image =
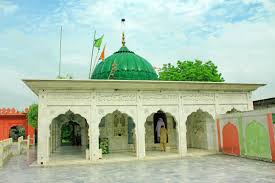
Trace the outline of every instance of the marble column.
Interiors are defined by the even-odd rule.
[[[178,109],[179,114],[178,128],[177,130],[178,134],[178,150],[181,158],[187,155],[187,150],[186,133],[186,123],[187,117],[188,117],[186,113],[184,113],[182,98],[181,97]]]
[[[136,127],[137,125],[136,136],[136,140],[137,158],[140,159],[144,159],[145,157],[145,129],[144,125],[145,121],[144,115],[142,111],[141,97],[141,93],[139,92],[138,92],[136,112],[137,116],[137,122]]]

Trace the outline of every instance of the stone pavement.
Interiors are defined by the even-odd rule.
[[[266,182],[275,183],[275,164],[271,163],[230,156],[220,155],[210,155],[198,157],[189,157],[179,160],[157,160],[137,161],[116,163],[96,164],[84,165],[66,166],[50,167],[44,168],[27,166],[35,160],[35,151],[30,151],[29,156],[23,155],[13,157],[0,171],[0,183],[7,183],[72,183],[109,183],[113,182],[126,183],[142,182],[143,183],[180,183],[189,182],[199,183],[203,182],[220,183],[232,182],[237,183],[243,183],[247,182],[251,183],[256,182],[262,183]]]

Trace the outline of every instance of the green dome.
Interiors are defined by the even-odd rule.
[[[156,80],[159,78],[158,77],[155,71],[152,66],[148,61],[132,52],[133,51],[129,51],[127,47],[123,46],[120,50],[108,57],[97,65],[91,77],[91,79],[105,79],[126,80]],[[113,70],[112,67],[116,67]]]

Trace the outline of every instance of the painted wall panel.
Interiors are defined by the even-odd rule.
[[[249,156],[256,157],[261,159],[262,158],[267,159],[271,159],[270,149],[269,144],[268,132],[267,131],[263,125],[255,121],[251,121],[253,122],[250,122],[246,129],[246,137],[247,155]]]
[[[236,155],[240,155],[240,151],[239,138],[237,127],[231,123],[227,123],[224,127],[222,132],[223,136],[223,152],[226,154]]]

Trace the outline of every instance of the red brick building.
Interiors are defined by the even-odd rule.
[[[0,140],[6,139],[10,137],[10,129],[13,127],[19,126],[24,128],[25,130],[25,136],[26,138],[29,134],[30,136],[30,138],[33,139],[34,137],[35,129],[28,125],[27,119],[27,115],[28,109],[26,108],[24,112],[20,112],[13,108],[12,109],[8,108],[0,108]],[[31,144],[33,144],[33,140],[31,140]]]

